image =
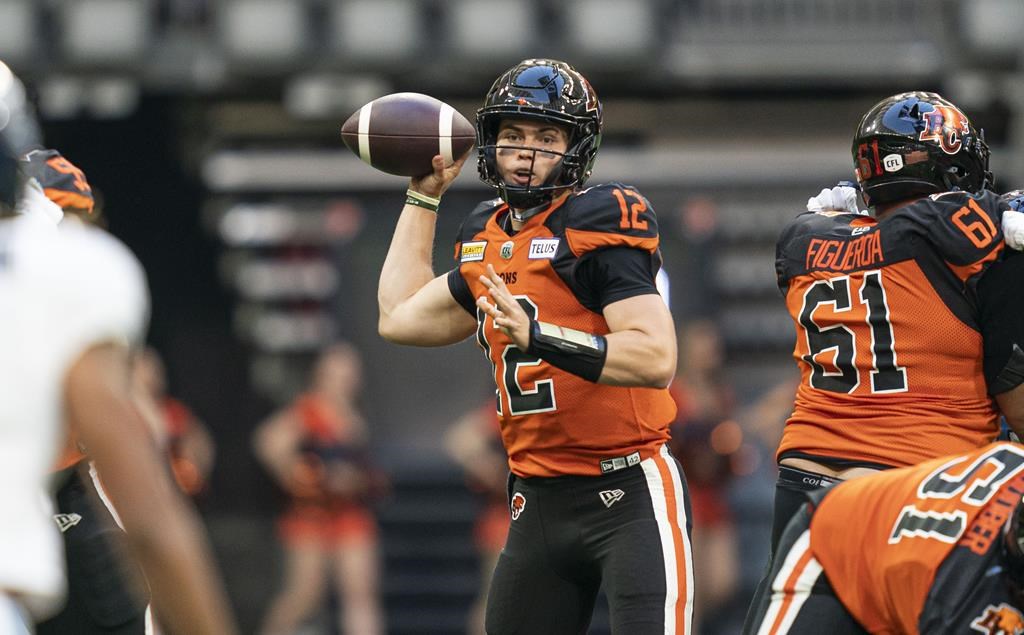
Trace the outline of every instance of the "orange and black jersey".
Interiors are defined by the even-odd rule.
[[[519,476],[595,475],[651,457],[668,438],[668,427],[676,411],[667,389],[616,387],[596,384],[556,368],[520,350],[475,305],[475,298],[488,294],[479,279],[490,263],[532,318],[600,335],[610,332],[601,310],[611,303],[639,295],[658,293],[654,281],[660,262],[657,220],[649,202],[632,187],[615,183],[596,186],[558,198],[544,210],[531,217],[518,233],[508,229],[509,209],[499,198],[482,203],[466,218],[458,236],[455,253],[458,266],[447,275],[452,296],[478,320],[477,341],[492,364],[497,387],[497,410],[511,470]]]
[[[810,549],[846,609],[871,633],[1020,633],[1024,626],[1017,600],[1009,596],[1004,576],[1006,553],[1002,543],[1004,526],[1024,494],[1024,448],[1017,444],[997,443],[961,455],[938,458],[914,467],[890,471],[842,483],[827,491],[810,520]],[[1009,620],[1016,628],[995,629],[999,619]]]
[[[994,193],[949,192],[921,199],[879,219],[848,213],[802,213],[783,230],[777,245],[776,274],[797,332],[794,356],[803,376],[792,415],[787,422],[777,458],[796,456],[837,464],[862,464],[886,467],[909,465],[940,455],[968,450],[992,441],[997,433],[997,414],[988,395],[983,371],[982,340],[975,289],[979,277],[1005,248],[999,222],[1005,206]]]

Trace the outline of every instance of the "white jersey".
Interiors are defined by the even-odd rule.
[[[148,320],[148,295],[144,273],[138,261],[122,243],[103,231],[79,224],[64,223],[56,227],[30,215],[0,220],[0,592],[15,591],[39,608],[49,600],[59,599],[63,586],[63,552],[58,531],[45,497],[49,476],[66,436],[63,399],[64,380],[74,362],[91,346],[110,341],[140,343]]]

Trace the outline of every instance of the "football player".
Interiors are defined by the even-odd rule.
[[[603,584],[610,603],[614,633],[690,633],[693,591],[689,506],[681,467],[665,448],[675,408],[667,388],[676,370],[674,322],[654,283],[660,260],[657,218],[649,202],[635,188],[615,182],[585,188],[601,139],[601,105],[590,83],[570,65],[556,60],[530,59],[516,65],[497,78],[476,117],[479,175],[498,195],[480,204],[465,218],[455,248],[456,268],[435,278],[430,261],[438,203],[466,159],[446,167],[441,156],[434,157],[433,173],[411,181],[379,283],[380,334],[391,342],[424,346],[450,345],[475,333],[498,386],[496,406],[511,473],[508,488],[512,520],[509,536],[494,573],[486,613],[487,633],[585,633],[599,587]]]
[[[999,430],[997,410],[989,394],[994,371],[983,365],[983,326],[979,320],[978,281],[1005,249],[1000,218],[1007,205],[986,188],[992,186],[988,147],[962,111],[936,93],[910,92],[887,97],[869,110],[857,128],[852,149],[857,179],[873,216],[812,205],[783,229],[777,244],[776,267],[779,285],[796,328],[795,358],[802,374],[792,415],[788,418],[777,455],[779,469],[772,536],[773,548],[787,522],[803,502],[803,492],[883,469],[912,465],[937,456],[979,447],[994,440]]]
[[[770,577],[771,588],[754,599],[753,615],[743,632],[752,635],[806,634],[859,635],[869,633],[1018,635],[1024,631],[1024,446],[1004,442],[853,480],[816,492],[786,527]]]
[[[82,518],[70,514],[54,520],[50,506],[43,505],[57,451],[69,425],[92,457],[127,530],[127,543],[143,568],[155,596],[160,619],[173,633],[234,633],[228,606],[210,565],[211,559],[196,520],[172,487],[132,400],[128,375],[131,346],[141,340],[147,320],[148,296],[142,267],[126,247],[107,233],[79,224],[53,224],[50,212],[36,210],[49,202],[35,179],[23,177],[15,207],[5,204],[0,222],[0,371],[0,384],[6,388],[0,403],[1,471],[0,505],[5,513],[0,539],[0,626],[7,628],[13,612],[22,612],[24,624],[44,618],[58,606],[64,583],[58,524],[63,528],[77,524]],[[94,585],[87,592],[102,594],[104,589]],[[9,632],[29,632],[28,626],[21,626]],[[91,632],[76,625],[69,632]]]

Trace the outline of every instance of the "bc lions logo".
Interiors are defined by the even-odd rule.
[[[1024,618],[1016,609],[1005,603],[1001,603],[999,606],[989,605],[981,616],[972,621],[971,628],[976,631],[990,635],[1024,635]]]
[[[919,140],[937,142],[946,154],[956,154],[962,147],[963,136],[969,133],[970,129],[967,117],[955,107],[949,106],[936,106],[934,110],[920,113],[925,125],[919,136]]]
[[[520,515],[525,508],[526,500],[523,494],[516,492],[511,499],[511,516],[513,520],[518,519]]]

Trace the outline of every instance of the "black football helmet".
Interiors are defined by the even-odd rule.
[[[478,169],[481,180],[496,189],[499,196],[513,208],[523,210],[537,207],[550,201],[557,190],[582,187],[591,174],[601,138],[602,116],[601,105],[594,90],[583,76],[567,63],[548,59],[527,59],[507,70],[495,81],[485,98],[483,107],[477,111],[476,128],[478,155]],[[506,118],[534,119],[563,126],[569,133],[569,145],[559,164],[543,184],[520,186],[506,184],[497,170],[496,143],[501,120]]]
[[[894,202],[913,197],[958,189],[973,193],[994,186],[994,180],[989,168],[989,149],[983,138],[959,108],[936,93],[926,92],[905,92],[886,98],[870,109],[860,122],[853,140],[852,151],[857,179],[869,205]]]

